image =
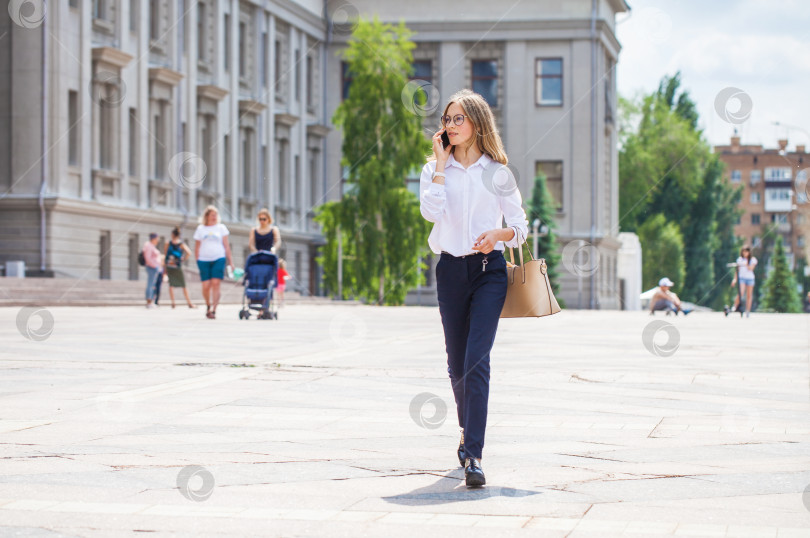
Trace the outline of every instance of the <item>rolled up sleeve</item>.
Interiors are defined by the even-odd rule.
[[[423,168],[420,180],[420,210],[423,217],[427,220],[434,223],[438,222],[441,218],[445,210],[446,204],[446,198],[445,185],[432,182],[433,168],[429,162]]]
[[[516,232],[511,240],[504,242],[505,247],[510,248],[519,247],[521,243],[525,242],[528,234],[528,223],[525,212],[522,206],[522,197],[517,187],[512,193],[499,197],[501,209],[507,227],[513,228]]]

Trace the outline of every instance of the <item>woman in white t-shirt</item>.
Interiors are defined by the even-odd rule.
[[[754,285],[755,285],[755,277],[754,270],[758,262],[756,258],[752,256],[750,248],[746,246],[742,248],[740,257],[736,260],[737,266],[737,272],[731,284],[732,287],[736,286],[738,277],[741,285],[741,292],[735,297],[734,310],[738,309],[742,293],[746,296],[746,317],[749,317],[752,305]]]
[[[206,317],[210,319],[215,319],[216,309],[220,299],[220,288],[221,282],[224,278],[226,264],[232,267],[232,258],[228,238],[229,232],[225,225],[221,224],[217,208],[209,205],[204,212],[201,223],[197,228],[194,234],[195,244],[195,255],[201,278],[203,295],[207,306]]]

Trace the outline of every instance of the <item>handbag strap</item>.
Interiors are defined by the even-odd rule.
[[[518,239],[518,246],[520,265],[522,269],[522,280],[525,284],[525,269],[523,253],[522,244],[520,231],[516,225],[511,227],[515,232],[515,234]],[[511,262],[514,266],[514,251],[513,247],[510,247],[510,254]],[[530,261],[534,261],[533,253],[532,253],[530,248]]]

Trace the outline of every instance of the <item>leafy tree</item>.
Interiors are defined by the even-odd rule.
[[[683,287],[685,272],[683,239],[679,228],[674,222],[667,222],[663,214],[658,214],[648,220],[637,229],[642,250],[642,277],[643,289],[648,289],[657,285],[658,281],[665,276],[674,281],[673,291],[678,294]]]
[[[730,286],[735,270],[727,268],[726,264],[735,261],[742,245],[742,241],[734,234],[734,227],[742,211],[739,207],[742,194],[742,186],[734,187],[725,181],[720,181],[717,186],[717,209],[715,217],[716,235],[718,243],[713,255],[714,284],[705,300],[699,302],[717,310],[722,309],[724,305],[730,304],[736,291],[732,293]]]
[[[773,268],[765,283],[764,308],[782,313],[801,313],[801,302],[797,290],[796,282],[787,262],[785,254],[781,234],[777,238],[773,256]]]
[[[321,259],[325,272],[326,285],[330,290],[337,291],[337,245],[340,232],[343,246],[343,297],[354,296],[376,304],[401,304],[409,290],[422,280],[422,265],[420,257],[426,249],[429,227],[420,214],[418,198],[405,187],[408,172],[422,163],[431,145],[422,133],[422,118],[403,104],[402,95],[412,69],[412,34],[402,22],[397,26],[381,23],[376,18],[372,21],[359,21],[343,54],[352,78],[348,96],[338,107],[332,122],[343,130],[342,165],[349,168],[347,183],[351,186],[341,200],[320,205],[316,219],[322,226],[326,242]],[[426,95],[414,95],[417,103],[425,103]]]
[[[547,178],[543,173],[535,178],[531,198],[528,204],[528,219],[530,227],[530,234],[533,221],[537,219],[548,228],[547,234],[538,238],[539,257],[545,258],[548,269],[548,274],[555,297],[559,295],[560,282],[558,269],[561,257],[559,243],[554,231],[557,226],[554,216],[556,212],[555,205],[550,193],[547,188]],[[527,241],[529,248],[533,247],[531,234]],[[562,300],[558,297],[558,301]]]
[[[699,116],[694,102],[686,91],[681,90],[680,73],[670,77],[664,77],[654,93],[634,99],[620,101],[620,145],[619,164],[620,182],[619,201],[622,230],[639,232],[645,223],[659,215],[679,228],[684,246],[685,279],[679,280],[671,276],[681,288],[682,299],[718,308],[722,307],[731,276],[724,264],[736,258],[737,241],[733,231],[739,212],[736,207],[740,199],[740,193],[722,180],[723,166],[697,127]]]

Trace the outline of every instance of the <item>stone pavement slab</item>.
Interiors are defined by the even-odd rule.
[[[758,314],[747,320],[700,312],[684,318],[651,317],[641,312],[567,311],[549,318],[502,320],[492,358],[492,389],[484,463],[489,485],[468,491],[455,457],[458,432],[446,369],[442,331],[437,309],[300,304],[282,308],[278,321],[238,320],[236,306],[223,305],[212,322],[197,311],[129,307],[0,309],[0,535],[43,536],[112,536],[144,532],[201,536],[414,536],[672,536],[810,536],[810,443],[810,316]]]

